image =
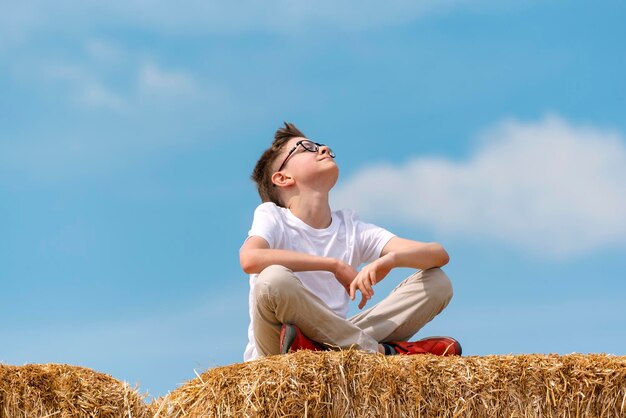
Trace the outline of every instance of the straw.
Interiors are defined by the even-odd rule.
[[[66,365],[53,364],[14,366],[0,364],[0,417],[14,418],[41,417],[67,418],[72,417],[115,417],[140,418],[149,417],[149,407],[143,402],[143,397],[125,383],[119,381],[110,376],[81,367]]]
[[[156,400],[151,407],[155,418],[202,417],[474,417],[626,417],[626,357],[603,355],[516,355],[473,357],[439,357],[431,355],[401,356],[386,356],[350,350],[335,352],[320,352],[302,351],[287,355],[267,357],[256,361],[211,369],[164,397]]]

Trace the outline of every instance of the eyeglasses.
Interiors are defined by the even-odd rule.
[[[312,141],[308,140],[300,140],[295,145],[289,152],[278,169],[277,171],[281,171],[284,166],[289,158],[296,150],[298,146],[302,146],[306,151],[318,153],[320,147],[325,146],[324,144],[316,143]],[[335,153],[328,147],[328,152],[331,158],[335,158]]]

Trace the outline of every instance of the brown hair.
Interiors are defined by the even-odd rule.
[[[307,137],[293,124],[284,121],[284,127],[279,128],[274,135],[274,140],[270,148],[266,149],[257,162],[251,176],[252,180],[256,183],[258,192],[263,202],[272,202],[279,206],[284,207],[280,199],[279,188],[275,187],[271,179],[274,172],[272,168],[273,163],[280,154],[284,146],[291,138],[298,137]]]

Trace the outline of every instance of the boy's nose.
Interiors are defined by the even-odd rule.
[[[328,154],[330,150],[328,146],[324,145],[323,145],[319,147],[319,154],[323,155],[324,154]]]

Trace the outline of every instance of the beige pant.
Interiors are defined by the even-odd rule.
[[[261,356],[279,354],[281,324],[286,323],[297,325],[306,336],[315,341],[334,347],[345,348],[353,347],[372,352],[378,352],[378,342],[393,341],[406,341],[445,308],[452,297],[452,287],[449,279],[441,269],[435,268],[419,271],[410,276],[399,284],[385,299],[368,309],[348,319],[344,319],[332,311],[320,298],[304,287],[291,270],[279,265],[273,265],[266,268],[258,275],[254,290],[255,305],[253,323],[257,349]]]

